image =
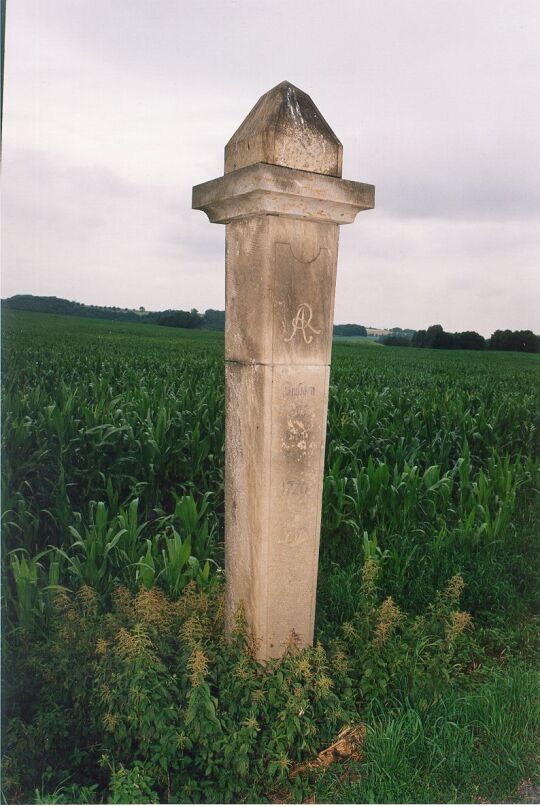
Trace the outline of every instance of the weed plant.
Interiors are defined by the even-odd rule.
[[[123,584],[115,587],[109,604],[86,584],[75,593],[55,592],[47,635],[41,638],[21,627],[11,639],[7,658],[12,672],[8,696],[4,789],[10,800],[22,800],[35,790],[41,777],[57,798],[71,798],[97,785],[96,795],[111,803],[172,801],[176,802],[261,801],[273,791],[297,800],[309,793],[309,777],[290,777],[294,767],[316,756],[345,725],[354,725],[369,717],[375,727],[396,711],[396,704],[406,701],[419,717],[426,715],[464,674],[475,652],[470,615],[458,608],[463,580],[455,576],[420,618],[407,616],[388,598],[381,600],[377,592],[378,562],[370,559],[362,569],[363,598],[352,620],[339,627],[331,641],[301,650],[293,634],[281,659],[262,666],[253,659],[254,643],[239,612],[230,642],[224,640],[221,585],[215,581],[203,587],[191,580],[177,597],[168,598],[157,585],[133,595]],[[23,693],[32,691],[31,702]]]

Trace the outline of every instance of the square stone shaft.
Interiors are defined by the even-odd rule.
[[[226,485],[226,618],[230,626],[236,609],[242,603],[253,634],[259,642],[259,657],[281,656],[293,631],[302,647],[313,640],[330,356],[331,352],[338,235],[338,225],[269,216],[254,216],[227,224],[226,251]]]

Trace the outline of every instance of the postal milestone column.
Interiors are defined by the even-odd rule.
[[[325,440],[339,225],[352,222],[359,211],[374,208],[374,186],[341,179],[342,146],[308,95],[285,81],[261,97],[225,148],[225,175],[193,188],[193,208],[205,211],[211,222],[226,224],[226,317],[225,340],[226,380],[225,535],[226,557],[226,621],[230,628],[236,608],[242,603],[251,631],[258,641],[258,657],[263,660],[282,654],[293,631],[303,646],[313,641]]]

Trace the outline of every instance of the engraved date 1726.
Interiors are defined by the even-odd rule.
[[[305,495],[308,491],[308,487],[307,483],[302,480],[282,480],[282,494],[289,496],[301,496]]]

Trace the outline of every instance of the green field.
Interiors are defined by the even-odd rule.
[[[372,338],[361,336],[349,336],[333,335],[333,341],[338,343],[349,342],[359,345],[363,347],[372,346],[381,347],[381,344]]]
[[[9,803],[265,801],[404,802],[520,800],[538,776],[540,713],[538,678],[540,357],[529,354],[387,348],[358,340],[334,342],[330,388],[315,648],[299,652],[293,642],[282,661],[263,667],[253,661],[240,613],[232,643],[222,638],[224,401],[222,334],[8,311],[3,313],[2,480],[3,580],[3,799]],[[309,764],[346,726],[355,728],[348,752],[331,766]]]

